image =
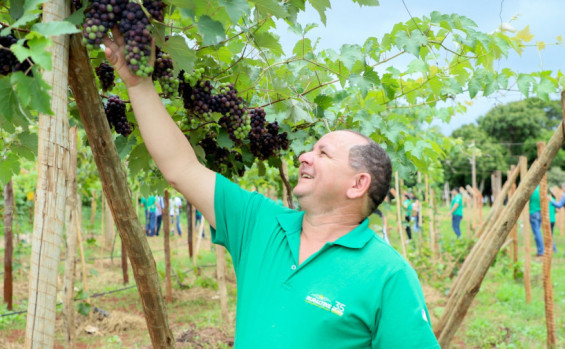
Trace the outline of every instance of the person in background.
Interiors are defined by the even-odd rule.
[[[412,238],[410,223],[411,223],[412,207],[412,203],[410,197],[406,192],[403,196],[404,196],[403,206],[406,210],[405,216],[406,226],[405,228],[407,236],[408,236],[408,240],[411,240]]]
[[[412,194],[411,193],[412,203],[412,207],[411,220],[413,224],[413,232],[418,233],[420,229],[419,222],[420,202],[420,201],[416,195]]]
[[[146,236],[149,236],[149,211],[147,207],[147,198],[143,197],[140,199],[140,203],[144,210],[145,221],[145,225],[144,228]]]
[[[383,225],[382,226],[382,230],[383,240],[389,244],[390,244],[390,242],[387,235],[387,228],[388,224],[387,219],[386,217],[381,210],[377,208],[373,213],[378,215],[382,220]]]
[[[159,196],[155,196],[156,204],[156,224],[155,235],[159,237],[159,234],[162,222],[162,216],[164,208],[164,201],[163,197]]]
[[[451,209],[450,214],[452,218],[452,228],[458,239],[461,235],[460,224],[462,220],[463,216],[463,200],[459,188],[455,187],[452,191],[453,198],[451,202]]]
[[[155,236],[156,230],[156,197],[154,196],[149,196],[147,199],[147,207],[149,214],[149,223],[147,231],[148,231],[147,236]]]
[[[532,194],[529,201],[529,218],[530,224],[536,245],[537,251],[537,257],[542,257],[544,252],[543,235],[542,237],[541,226],[542,219],[541,214],[540,191],[539,184]]]
[[[182,200],[180,197],[176,196],[174,198],[170,198],[169,201],[169,212],[171,219],[171,227],[173,226],[173,222],[176,222],[176,227],[178,235],[179,236],[183,235],[180,226],[180,210],[182,206]],[[171,229],[171,233],[175,232],[173,231],[175,230]]]

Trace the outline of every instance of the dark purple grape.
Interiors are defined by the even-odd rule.
[[[102,62],[99,66],[95,68],[96,74],[98,77],[102,86],[102,91],[106,91],[110,89],[115,85],[114,80],[115,76],[113,67],[110,65],[104,62]]]
[[[126,107],[125,103],[117,96],[110,96],[105,107],[105,111],[107,119],[111,128],[112,128],[118,133],[125,137],[132,133],[132,126],[127,119],[126,114]]]

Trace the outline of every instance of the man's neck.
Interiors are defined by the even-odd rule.
[[[310,214],[306,212],[303,219],[302,234],[309,241],[316,241],[321,243],[332,242],[345,235],[359,225],[363,218],[360,214],[348,212],[332,213]]]

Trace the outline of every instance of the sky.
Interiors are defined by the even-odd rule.
[[[565,37],[565,27],[563,17],[565,10],[565,1],[561,0],[406,0],[380,0],[380,7],[361,7],[350,0],[334,0],[326,13],[327,18],[326,25],[321,24],[306,35],[313,40],[319,39],[318,49],[332,48],[338,50],[344,44],[362,44],[369,37],[373,36],[380,39],[384,34],[391,31],[394,24],[410,20],[410,15],[415,17],[428,16],[434,11],[448,14],[455,13],[465,16],[473,20],[481,31],[489,33],[497,29],[502,22],[508,22],[519,31],[528,25],[534,37],[532,44],[536,41],[544,41],[547,46],[545,50],[538,51],[536,47],[527,47],[521,56],[514,54],[499,63],[500,68],[507,67],[519,73],[529,73],[544,70],[565,70],[565,45],[548,45],[555,42],[558,35]],[[522,99],[522,95],[515,92],[505,92],[473,100],[466,113],[461,115],[455,115],[449,123],[435,122],[445,135],[450,135],[452,131],[465,124],[473,123],[480,116],[484,115],[494,106]],[[277,23],[281,44],[286,53],[290,53],[296,41],[300,39],[296,34],[290,32],[285,23]],[[300,24],[321,23],[319,14],[310,7],[297,18]]]

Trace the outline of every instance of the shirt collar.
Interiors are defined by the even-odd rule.
[[[374,235],[373,231],[369,229],[369,219],[365,218],[358,226],[345,235],[330,244],[339,245],[350,248],[358,249],[363,247]],[[277,220],[287,236],[301,232],[304,213],[303,211],[294,211],[290,212],[286,212],[278,215]]]

